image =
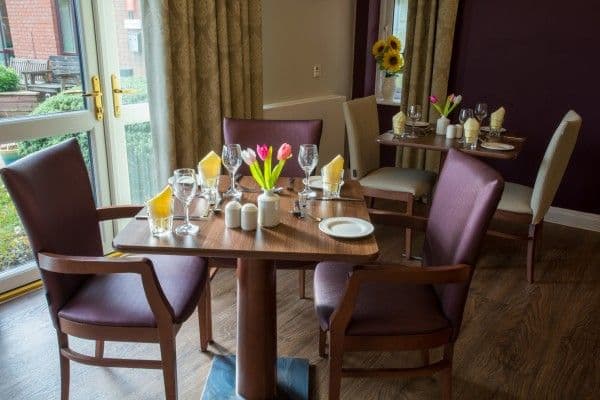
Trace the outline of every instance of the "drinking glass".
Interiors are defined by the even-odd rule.
[[[167,214],[164,209],[156,209],[149,201],[147,204],[147,208],[149,227],[153,236],[157,237],[163,235],[172,231],[173,217],[173,201],[171,197],[168,206]]]
[[[185,216],[185,220],[183,225],[178,226],[175,230],[176,233],[182,235],[193,235],[199,230],[198,226],[191,224],[189,217],[189,206],[197,191],[197,184],[195,170],[190,168],[182,168],[174,171],[173,184],[174,195],[184,204]]]
[[[340,175],[330,180],[328,174],[325,173],[324,168],[322,168],[321,171],[322,180],[323,198],[339,198],[340,196],[341,187],[343,184],[343,176],[344,172],[343,168],[340,172]]]
[[[201,195],[208,200],[209,205],[214,205],[218,197],[218,192],[219,176],[205,176],[203,168],[198,168],[198,173],[200,184],[201,191]]]
[[[408,110],[408,116],[409,118],[412,122],[412,126],[411,133],[410,135],[406,134],[406,133],[401,136],[403,137],[414,138],[416,137],[415,133],[415,129],[416,121],[420,120],[420,119],[422,115],[422,110],[420,105],[411,105]]]
[[[477,103],[475,109],[474,113],[480,124],[480,126],[482,126],[483,120],[487,117],[488,113],[488,108],[486,103]]]
[[[226,169],[228,170],[230,179],[231,185],[228,191],[222,194],[224,197],[233,198],[241,198],[241,192],[235,188],[235,174],[238,169],[242,164],[241,149],[240,144],[227,144],[223,146],[222,155],[222,162]]]
[[[312,197],[316,195],[316,193],[310,189],[309,183],[309,179],[312,172],[315,168],[318,163],[318,147],[314,144],[302,144],[300,147],[298,157],[298,163],[305,173],[306,177],[304,188],[300,193],[305,197]]]

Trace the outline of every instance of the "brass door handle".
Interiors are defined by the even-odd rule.
[[[119,79],[116,74],[112,74],[111,77],[112,92],[113,102],[113,110],[115,118],[120,118],[122,110],[121,105],[121,95],[126,94],[136,94],[141,92],[137,89],[121,88],[120,85]]]
[[[95,116],[98,121],[103,121],[103,113],[102,92],[99,77],[95,75],[91,77],[92,88],[92,92],[86,93],[80,90],[69,90],[63,91],[64,94],[71,95],[80,95],[84,97],[89,97],[93,98],[94,105],[95,111]]]
[[[140,92],[139,90],[135,89],[128,89],[114,88],[113,90],[113,94],[136,94]]]

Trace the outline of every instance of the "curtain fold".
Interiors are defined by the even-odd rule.
[[[424,119],[434,122],[439,117],[430,106],[428,99],[432,93],[444,100],[447,93],[455,26],[459,0],[409,0],[407,35],[405,54],[407,66],[403,75],[403,108],[407,109],[410,104],[420,104],[422,108]],[[396,165],[404,167],[418,168],[438,172],[439,168],[440,154],[436,151],[422,150],[406,148],[399,148],[396,155]]]
[[[249,118],[262,118],[262,0],[141,0],[143,13],[144,39],[150,110],[155,155],[160,182],[165,182],[175,168],[193,167],[204,154],[211,150],[219,152],[222,144],[222,117]]]

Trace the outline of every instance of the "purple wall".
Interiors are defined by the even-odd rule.
[[[450,81],[450,90],[462,94],[466,105],[473,106],[480,100],[487,102],[491,109],[503,104],[507,110],[506,128],[527,137],[526,145],[517,160],[492,162],[507,180],[532,186],[545,149],[556,126],[567,110],[574,109],[583,117],[583,125],[576,148],[553,205],[587,212],[600,213],[600,56],[600,34],[597,29],[600,13],[600,2],[581,0],[562,1],[554,0],[508,0],[500,1],[462,0],[459,11]]]

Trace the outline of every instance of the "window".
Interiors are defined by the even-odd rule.
[[[402,52],[403,56],[406,45],[408,8],[409,0],[382,0],[380,11],[379,38],[385,38],[390,35],[394,35],[400,39],[402,43]],[[399,105],[401,101],[402,85],[402,72],[396,78],[396,88],[392,102],[384,100],[381,96],[382,83],[383,78],[381,74],[376,74],[376,93],[379,103]]]
[[[77,54],[77,51],[75,37],[75,29],[73,9],[73,5],[71,0],[57,0],[59,22],[61,37],[62,54]]]

